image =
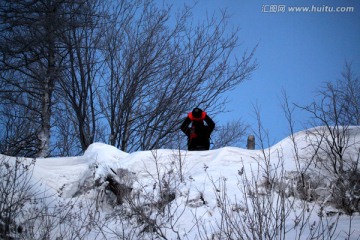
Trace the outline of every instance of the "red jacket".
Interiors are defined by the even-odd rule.
[[[210,136],[215,127],[215,123],[213,121],[206,113],[207,112],[202,112],[202,117],[198,118],[193,117],[192,113],[189,113],[187,117],[185,119],[180,128],[188,137],[188,150],[209,150],[210,148]],[[190,125],[189,127],[190,123],[192,123],[191,126]],[[206,125],[204,123],[205,121]]]

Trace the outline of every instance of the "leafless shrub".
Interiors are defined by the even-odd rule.
[[[331,195],[330,201],[338,208],[342,209],[348,214],[359,211],[358,201],[359,203],[359,193],[358,195],[360,189],[358,180],[359,172],[359,157],[360,159],[359,143],[352,133],[358,131],[358,127],[344,126],[340,126],[336,121],[334,126],[330,119],[319,117],[325,115],[319,115],[314,108],[312,111],[316,118],[322,122],[323,126],[312,129],[308,131],[309,147],[312,152],[313,164],[319,169],[323,171],[323,176],[327,178],[327,182],[329,182]]]
[[[31,200],[36,193],[34,187],[30,182],[33,168],[34,160],[30,163],[20,158],[13,159],[5,156],[0,156],[0,233],[2,238],[10,237],[12,233],[18,231],[17,220],[21,214],[24,205]]]
[[[156,171],[150,171],[145,168],[143,174],[147,175],[147,180],[139,179],[131,172],[125,169],[110,169],[111,174],[106,175],[101,181],[97,180],[96,184],[99,189],[99,194],[103,194],[97,201],[97,208],[106,201],[115,203],[110,205],[112,209],[104,220],[104,224],[103,233],[122,239],[158,239],[156,238],[168,239],[169,233],[177,235],[180,240],[180,234],[176,224],[184,213],[186,206],[181,205],[177,200],[180,185],[184,180],[184,171],[185,159],[174,152],[170,157],[170,165],[162,163],[161,158],[156,151],[152,151],[152,157],[149,159],[144,159],[144,161],[153,163],[151,167]],[[116,222],[118,225],[113,228],[106,228],[106,222],[110,224]]]
[[[329,197],[320,190],[330,186],[330,182],[324,176],[316,175],[312,170],[313,164],[316,162],[314,158],[306,159],[301,155],[297,139],[293,131],[295,125],[291,125],[292,134],[290,139],[292,143],[294,156],[291,160],[296,162],[297,170],[291,172],[285,171],[284,162],[291,159],[284,159],[282,149],[275,151],[263,148],[262,152],[256,159],[257,167],[249,169],[239,166],[238,184],[240,192],[238,196],[232,195],[227,187],[227,176],[217,179],[210,178],[218,204],[217,213],[220,217],[215,224],[208,224],[202,220],[201,216],[197,216],[197,223],[198,235],[200,239],[286,239],[291,236],[297,239],[336,239],[340,236],[337,227],[341,215],[337,213],[333,214],[327,209],[325,204]],[[264,146],[264,142],[268,136],[261,123],[258,110],[258,118],[259,122],[257,135],[260,140],[260,146]],[[287,105],[288,121],[292,124],[292,114]],[[350,226],[348,233],[342,233],[349,238],[353,236],[353,231]],[[277,154],[276,162],[272,158],[273,154]],[[350,218],[349,222],[351,227],[352,220]]]
[[[101,231],[95,228],[96,223],[99,219],[99,214],[92,201],[79,200],[78,198],[68,199],[59,199],[56,194],[53,194],[38,182],[34,182],[32,175],[34,166],[36,159],[31,160],[20,158],[13,158],[1,156],[0,161],[0,239],[86,239],[91,232]]]
[[[260,166],[249,171],[239,172],[238,184],[240,193],[237,197],[231,194],[234,191],[227,188],[227,178],[223,177],[216,180],[211,179],[218,204],[214,214],[220,216],[215,224],[210,225],[204,221],[199,216],[197,221],[198,235],[200,239],[287,239],[291,237],[295,239],[337,239],[338,235],[337,226],[340,214],[331,215],[322,207],[318,208],[316,202],[309,202],[308,193],[300,193],[300,197],[304,194],[303,199],[289,195],[289,190],[283,185],[288,184],[288,174],[284,170],[282,163],[277,165],[269,174],[258,175],[265,168]],[[272,181],[270,185],[264,176],[271,176]],[[297,176],[296,181],[303,181]]]
[[[97,227],[100,215],[98,211],[95,209],[94,202],[90,201],[80,201],[76,198],[72,199],[63,199],[45,197],[41,198],[35,199],[24,209],[21,224],[23,231],[21,234],[17,234],[17,239],[88,239],[89,234],[95,234],[101,231]]]
[[[346,64],[346,69],[342,75],[343,81],[339,80],[336,84],[328,83],[320,93],[320,100],[306,107],[297,107],[311,114],[313,127],[307,131],[306,141],[309,145],[301,147],[306,151],[306,156],[301,156],[299,147],[294,132],[294,123],[293,112],[295,108],[290,106],[286,93],[283,93],[284,101],[283,108],[290,127],[291,134],[290,137],[293,147],[293,155],[296,164],[297,172],[292,174],[292,180],[297,179],[294,190],[298,193],[298,197],[310,200],[315,200],[324,203],[331,204],[349,214],[359,210],[358,206],[359,194],[359,183],[356,179],[359,174],[359,143],[355,136],[359,130],[350,124],[357,124],[356,119],[359,106],[358,95],[354,90],[359,87],[359,82],[351,70],[351,65]]]
[[[117,169],[116,174],[116,175],[112,174],[108,174],[105,179],[105,180],[108,184],[106,186],[106,190],[108,190],[114,194],[116,198],[116,205],[120,205],[125,201],[123,200],[128,199],[131,192],[133,188],[132,187],[132,182],[128,181],[129,177],[130,177],[134,174],[125,169]]]
[[[180,165],[174,166],[177,164],[184,164],[180,157],[178,162],[174,162],[169,166],[161,163],[160,158],[157,154],[157,151],[152,151],[152,158],[155,168],[155,172],[149,172],[145,170],[150,177],[151,181],[146,184],[139,182],[141,187],[136,194],[132,195],[131,199],[128,199],[130,210],[139,224],[136,228],[140,227],[138,237],[146,237],[167,239],[168,231],[176,235],[177,235],[180,240],[179,230],[176,225],[187,206],[181,206],[176,200],[181,182],[181,176],[176,170],[181,170],[182,169]]]

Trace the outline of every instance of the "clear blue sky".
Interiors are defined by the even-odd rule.
[[[261,116],[264,127],[268,129],[271,144],[278,142],[289,135],[288,126],[281,107],[281,96],[282,88],[286,91],[291,102],[303,105],[311,103],[317,91],[324,82],[336,80],[340,75],[346,60],[353,62],[353,69],[360,76],[360,0],[354,0],[249,0],[199,0],[194,15],[201,18],[207,12],[211,13],[221,8],[226,9],[231,16],[230,25],[240,27],[239,37],[243,49],[251,48],[260,43],[255,56],[259,64],[259,69],[255,71],[252,80],[243,83],[229,95],[230,102],[227,107],[232,112],[213,117],[218,122],[224,119],[232,119],[241,118],[252,126],[256,128],[256,119],[253,108],[254,103],[261,107]],[[310,116],[301,111],[296,111],[294,116],[297,122],[295,131],[304,130],[304,124]],[[321,12],[290,12],[289,7],[318,7],[314,10]],[[353,7],[353,12],[329,13],[332,8],[335,12],[337,7]]]

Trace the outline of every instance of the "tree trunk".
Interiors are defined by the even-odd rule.
[[[50,151],[49,146],[50,139],[51,119],[52,92],[54,91],[54,85],[56,73],[55,72],[55,39],[54,32],[55,34],[54,23],[55,15],[56,11],[56,7],[53,5],[53,9],[48,12],[46,16],[46,23],[45,27],[46,33],[46,43],[48,50],[46,76],[43,83],[43,93],[41,101],[41,127],[39,137],[40,142],[39,157],[45,157],[49,156]]]

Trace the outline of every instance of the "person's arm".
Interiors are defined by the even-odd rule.
[[[207,124],[209,128],[210,133],[211,135],[211,133],[214,129],[215,128],[215,124],[213,120],[207,115],[206,116],[204,120]]]
[[[187,136],[188,134],[188,127],[191,122],[190,118],[188,117],[186,117],[180,128]]]

